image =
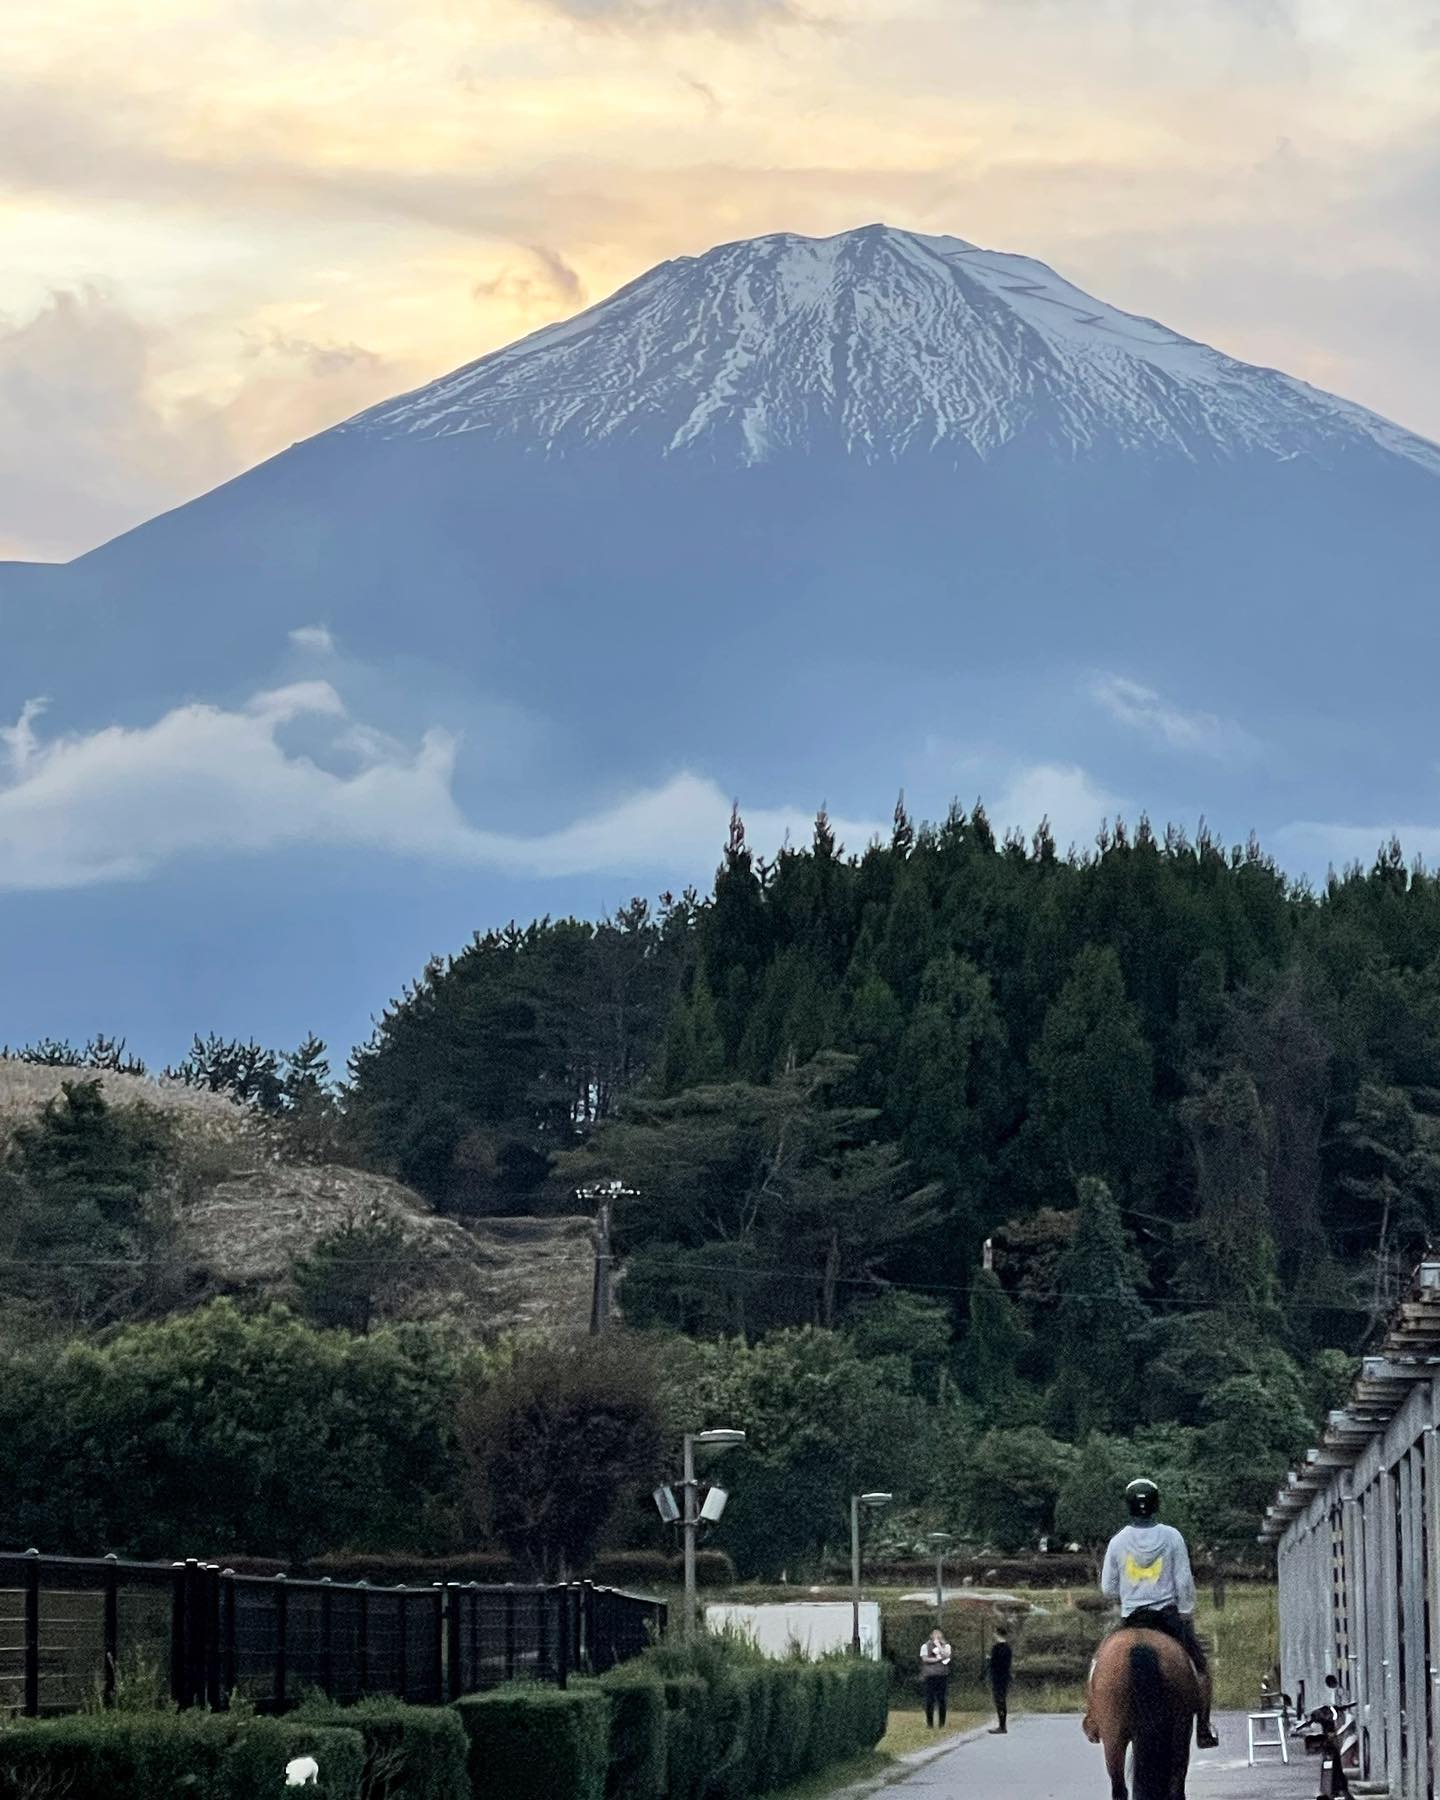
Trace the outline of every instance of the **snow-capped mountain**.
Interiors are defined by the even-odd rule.
[[[1087,841],[1106,812],[1258,831],[1295,865],[1319,874],[1394,826],[1433,856],[1440,845],[1432,718],[1440,643],[1440,450],[1369,412],[1088,297],[1042,264],[943,238],[870,227],[823,241],[775,235],[663,264],[597,307],[328,431],[64,567],[0,569],[0,1039],[122,1031],[163,1056],[210,1028],[293,1044],[310,1028],[346,1043],[429,956],[507,918],[599,909],[709,872],[735,794],[764,838],[827,801],[837,818],[884,821],[901,786],[921,815],[982,795],[998,825],[1033,828],[1047,811],[1062,842]]]
[[[780,233],[665,263],[575,319],[557,324],[409,394],[376,406],[340,429],[385,437],[474,433],[552,456],[616,440],[641,443],[665,455],[762,462],[787,452],[811,455],[834,446],[858,457],[892,460],[917,451],[985,459],[1022,440],[1077,458],[1104,446],[1194,458],[1258,453],[1326,461],[1359,443],[1382,447],[1440,474],[1440,448],[1373,414],[1273,370],[1257,368],[1088,296],[1039,261],[978,248],[962,240],[873,226],[821,240]]]

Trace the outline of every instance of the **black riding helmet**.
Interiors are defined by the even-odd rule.
[[[1130,1482],[1125,1489],[1126,1502],[1132,1517],[1141,1520],[1154,1518],[1158,1511],[1160,1503],[1160,1490],[1154,1482],[1144,1477]]]

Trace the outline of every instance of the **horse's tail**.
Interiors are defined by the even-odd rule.
[[[1168,1692],[1157,1652],[1152,1644],[1136,1643],[1129,1650],[1131,1732],[1134,1749],[1134,1800],[1169,1800],[1174,1770],[1173,1696]]]

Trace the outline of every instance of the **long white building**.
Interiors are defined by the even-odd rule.
[[[1282,1683],[1293,1696],[1303,1682],[1307,1705],[1321,1702],[1326,1675],[1335,1674],[1354,1705],[1361,1779],[1398,1800],[1436,1800],[1440,1695],[1440,1271],[1440,1260],[1419,1267],[1408,1298],[1399,1306],[1376,1353],[1365,1358],[1346,1407],[1331,1413],[1320,1445],[1309,1451],[1267,1512],[1261,1539],[1277,1546]]]

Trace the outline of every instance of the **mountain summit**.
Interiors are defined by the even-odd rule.
[[[342,432],[418,438],[473,433],[551,456],[627,441],[664,454],[753,463],[834,446],[862,459],[896,459],[921,451],[968,463],[1025,442],[1073,459],[1106,448],[1195,459],[1251,453],[1329,461],[1358,444],[1380,447],[1440,473],[1440,449],[1365,410],[1272,370],[1247,365],[1156,323],[1099,302],[1033,259],[982,249],[955,237],[923,235],[875,225],[821,240],[779,233],[666,262],[591,309],[355,418]]]
[[[64,567],[0,569],[0,981],[8,1041],[106,1030],[164,1058],[199,1031],[294,1044],[311,1028],[342,1045],[435,954],[502,920],[598,911],[709,874],[736,795],[765,853],[827,801],[858,851],[904,789],[917,816],[982,797],[996,826],[1032,830],[1047,813],[1061,846],[1091,843],[1104,817],[1209,820],[1228,838],[1253,829],[1293,866],[1323,877],[1327,859],[1369,854],[1393,826],[1432,856],[1440,837],[1432,732],[1440,538],[1440,450],[1363,409],[1090,298],[1039,261],[875,225],[823,240],[772,235],[664,263],[594,308],[317,436]],[[964,919],[936,922],[933,948],[964,952]]]

